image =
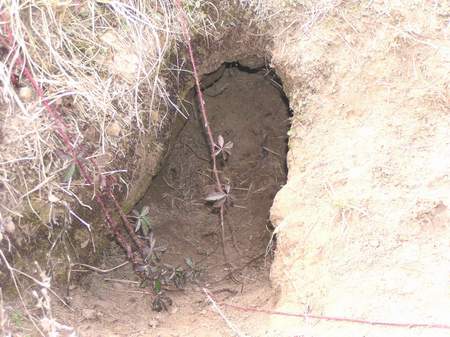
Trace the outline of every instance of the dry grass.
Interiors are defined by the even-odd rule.
[[[169,107],[182,113],[169,94],[168,73],[185,71],[185,62],[177,57],[176,46],[181,39],[177,18],[178,14],[171,1],[160,0],[127,2],[108,0],[95,2],[83,1],[75,3],[62,1],[27,1],[11,0],[3,6],[0,27],[5,36],[10,28],[14,44],[0,49],[0,75],[1,85],[0,108],[0,217],[12,216],[17,220],[30,210],[44,223],[54,220],[54,209],[63,208],[63,202],[85,204],[77,196],[71,158],[63,153],[64,148],[54,131],[55,126],[47,114],[40,99],[25,79],[13,84],[12,78],[22,77],[20,69],[15,69],[14,64],[19,57],[25,60],[38,84],[44,89],[45,99],[58,108],[71,134],[74,147],[88,146],[88,152],[81,155],[97,158],[101,169],[119,174],[127,168],[114,166],[117,155],[124,157],[131,139],[137,135],[157,131],[164,122]],[[223,28],[229,18],[224,20],[213,2],[188,0],[183,2],[192,33],[209,39],[213,37],[219,26]],[[242,1],[242,6],[261,7],[260,1]],[[168,55],[176,56],[174,64],[168,62]],[[49,211],[41,212],[41,204],[46,204]]]
[[[73,136],[72,141],[75,147],[87,143],[93,151],[89,155],[96,158],[119,149],[130,132],[147,132],[160,121],[151,118],[152,111],[161,101],[168,105],[172,104],[160,74],[164,70],[166,54],[170,51],[176,31],[174,32],[173,13],[164,1],[139,1],[133,7],[117,1],[110,1],[102,3],[84,2],[76,6],[61,2],[11,1],[3,11],[3,16],[9,23],[15,45],[4,57],[4,61],[0,67],[0,76],[2,83],[2,107],[1,112],[2,129],[1,156],[0,163],[2,192],[6,194],[1,212],[16,216],[22,212],[20,205],[32,194],[39,194],[39,199],[52,202],[74,197],[70,178],[62,184],[58,178],[70,168],[70,159],[60,152],[63,148],[53,129],[52,122],[28,83],[20,81],[18,87],[11,83],[11,77],[18,72],[11,66],[19,55],[25,59],[37,81],[45,89],[45,99],[58,106]]]
[[[4,258],[0,264],[2,268],[8,266],[17,291],[21,292],[14,267],[8,264],[7,253],[12,252],[11,237],[17,234],[17,227],[30,241],[40,224],[65,224],[73,216],[80,218],[73,211],[80,207],[87,207],[89,193],[80,194],[80,190],[85,188],[84,183],[78,179],[70,156],[64,153],[65,147],[55,132],[55,125],[42,103],[43,98],[57,108],[68,128],[73,146],[79,149],[80,156],[95,158],[101,172],[90,172],[95,176],[107,173],[119,176],[127,167],[117,167],[117,157],[123,156],[134,140],[149,132],[159,132],[169,106],[181,112],[168,93],[167,72],[180,72],[184,64],[171,64],[166,60],[174,53],[178,37],[177,14],[170,1],[83,1],[75,3],[60,1],[27,1],[11,0],[1,6],[0,29],[3,37],[11,33],[13,45],[2,39],[0,49],[0,208],[0,253]],[[42,330],[51,335],[67,328],[55,321],[51,314],[46,287],[34,295],[40,304],[43,320],[28,317],[38,331]],[[192,26],[204,35],[212,34],[213,26],[207,17],[200,18],[201,11],[192,11],[189,16]],[[44,91],[44,97],[38,97],[30,85],[22,76],[22,69],[13,66],[22,57],[33,76]],[[5,335],[8,321],[2,308],[0,319],[0,327]],[[33,212],[37,219],[34,225],[28,220]],[[53,249],[59,238],[53,239]],[[89,224],[80,220],[90,229]]]
[[[52,308],[50,294],[52,294],[67,306],[66,302],[59,297],[51,288],[51,279],[41,268],[36,262],[35,264],[39,274],[40,280],[26,273],[11,266],[0,248],[0,261],[4,264],[12,279],[26,317],[36,332],[43,336],[54,337],[61,336],[76,337],[77,335],[74,328],[60,323],[54,318]],[[0,286],[0,331],[3,336],[9,336],[16,335],[17,330],[24,330],[21,314],[17,310],[15,319],[9,319],[9,314],[14,311],[12,307],[6,310],[3,302],[2,289]],[[34,282],[35,290],[28,288],[33,298],[33,310],[30,309],[24,299],[18,278],[18,274],[24,276]]]

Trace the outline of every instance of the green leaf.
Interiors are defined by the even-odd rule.
[[[226,194],[223,192],[217,192],[215,191],[210,193],[205,197],[205,201],[211,202],[214,201],[220,200],[226,197]]]
[[[144,206],[141,211],[140,216],[143,217],[149,214],[149,210],[150,210],[149,206]]]
[[[68,182],[69,181],[73,178],[78,174],[78,168],[76,164],[75,163],[71,163],[71,164],[67,170],[64,176],[64,182]]]
[[[151,228],[151,225],[150,220],[148,216],[144,216],[140,219],[142,230],[144,235],[147,236]]]
[[[186,257],[185,260],[186,264],[191,268],[194,269],[194,263],[191,257]]]
[[[136,218],[135,228],[135,232],[138,232],[141,228],[143,235],[147,236],[151,229],[152,228],[150,219],[149,214],[150,209],[149,206],[144,206],[140,211],[140,212],[137,210],[133,210],[132,213],[133,213],[135,218]]]
[[[154,286],[153,291],[154,289],[155,293],[160,293],[161,291],[161,283],[159,279],[156,279],[154,282]]]
[[[141,227],[141,220],[139,217],[136,222],[135,232],[138,232]]]

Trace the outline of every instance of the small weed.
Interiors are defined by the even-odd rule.
[[[199,277],[200,277],[203,270],[198,266],[196,264],[190,257],[186,257],[188,258],[185,258],[185,262],[189,268],[185,273],[186,273],[186,278],[191,281],[196,282]]]
[[[233,198],[230,193],[231,191],[231,186],[227,184],[225,184],[222,191],[217,191],[217,190],[214,185],[209,187],[210,191],[205,198],[205,201],[212,203],[212,207],[215,208],[221,208],[224,206],[231,206],[232,204]]]
[[[74,179],[74,178],[76,179],[79,175],[78,167],[75,162],[72,162],[66,171],[64,175],[64,182],[68,182]]]
[[[214,145],[215,151],[213,155],[216,156],[221,155],[224,161],[226,161],[231,154],[232,149],[234,145],[233,142],[229,141],[225,143],[225,141],[222,135],[218,135],[217,141]]]
[[[10,319],[12,323],[16,328],[20,328],[23,327],[24,318],[21,312],[17,311],[12,311],[10,315]]]
[[[175,267],[169,264],[159,263],[159,259],[154,258],[150,258],[148,264],[137,267],[135,271],[143,274],[143,280],[140,285],[141,288],[145,288],[151,286],[153,291],[156,295],[153,301],[152,306],[153,310],[158,312],[167,309],[172,303],[171,299],[165,294],[165,288],[170,285],[174,286],[178,289],[183,289],[188,281],[195,282],[201,275],[202,271],[190,257],[186,257],[185,262],[188,268],[184,268],[179,266]]]
[[[134,216],[132,217],[136,219],[135,230],[136,233],[140,230],[142,231],[143,235],[147,237],[149,233],[152,228],[149,216],[149,210],[150,210],[148,206],[143,206],[145,207],[142,207],[141,211],[133,210],[133,211]]]
[[[169,306],[173,305],[172,304],[172,301],[170,297],[163,293],[160,293],[156,295],[152,303],[152,310],[157,311],[155,312],[167,311]]]
[[[15,327],[20,328],[23,326],[23,316],[21,312],[16,310],[11,313],[11,321],[14,325]]]

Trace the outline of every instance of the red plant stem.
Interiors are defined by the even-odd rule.
[[[223,188],[222,185],[217,168],[216,158],[215,151],[215,143],[212,130],[209,123],[208,118],[207,112],[204,99],[203,94],[201,90],[200,82],[197,69],[190,36],[186,22],[184,11],[183,11],[180,0],[176,0],[176,4],[178,8],[182,15],[180,15],[180,21],[182,29],[183,35],[187,42],[188,50],[192,66],[193,72],[193,76],[195,80],[197,95],[204,124],[204,127],[207,133],[209,142],[211,159],[212,161],[212,169],[217,187],[218,192],[223,192]]]
[[[219,208],[220,221],[221,229],[221,233],[222,241],[221,239],[223,254],[225,261],[226,264],[230,263],[229,262],[226,254],[225,241],[225,237],[224,218],[224,214],[225,210],[224,205],[221,205],[220,210]]]
[[[127,217],[120,206],[120,205],[116,198],[112,192],[113,191],[109,191],[109,195],[110,197],[113,201],[116,208],[117,209],[122,220],[125,225],[128,232],[130,236],[138,247],[141,255],[144,259],[146,258],[145,253],[145,246],[143,242],[137,236],[134,229],[133,225],[129,222]]]
[[[346,317],[329,316],[319,315],[315,315],[299,313],[293,313],[277,311],[274,311],[252,307],[246,307],[217,301],[208,289],[204,288],[203,287],[203,291],[211,297],[215,302],[227,307],[242,311],[249,312],[254,312],[263,313],[271,315],[276,315],[292,317],[306,318],[328,321],[345,322],[359,324],[378,326],[396,327],[403,328],[423,328],[442,329],[446,329],[450,330],[450,324],[432,323],[405,323],[382,321],[378,321],[358,319]]]
[[[199,77],[197,69],[190,36],[187,25],[184,11],[183,11],[180,0],[176,0],[177,7],[181,14],[179,18],[181,24],[183,35],[187,42],[188,50],[192,66],[194,81],[195,79],[196,90],[205,129],[208,136],[212,166],[212,169],[216,184],[217,191],[223,193],[224,191],[217,168],[215,143],[212,130],[209,123],[203,94],[201,89]],[[229,264],[225,247],[225,240],[224,217],[225,205],[221,205],[220,208],[221,243],[222,243],[223,254],[226,264]]]
[[[78,152],[71,142],[71,135],[67,132],[68,128],[61,116],[50,104],[46,98],[43,90],[38,84],[22,57],[19,55],[16,59],[14,67],[21,69],[25,77],[30,83],[46,109],[50,116],[56,122],[56,133],[65,145],[68,153],[71,154],[73,160],[78,167],[82,176],[88,185],[93,185],[97,192],[95,185],[84,164],[78,157]],[[114,235],[121,246],[126,252],[128,259],[134,263],[137,262],[130,245],[117,224],[111,215],[101,195],[103,195],[102,191],[97,191],[101,193],[93,193],[96,201],[101,207],[103,213]],[[14,44],[14,40],[11,29],[5,24],[7,35],[7,39],[0,36],[0,42],[7,47],[11,49]],[[118,210],[128,229],[131,225],[120,207],[110,189],[109,194],[112,198]],[[136,236],[132,229],[130,235],[137,245],[143,257],[143,245]],[[2,19],[7,22],[6,14],[2,13]],[[96,167],[96,163],[91,159],[91,160]]]

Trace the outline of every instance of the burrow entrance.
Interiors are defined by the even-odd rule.
[[[223,182],[232,186],[233,206],[227,210],[225,217],[225,235],[224,242],[226,254],[231,266],[225,264],[218,213],[212,208],[205,206],[204,199],[209,187],[213,184],[209,162],[209,150],[194,89],[185,104],[189,119],[179,117],[174,127],[166,158],[159,174],[152,183],[151,187],[141,202],[140,207],[149,206],[156,240],[165,248],[164,260],[171,264],[181,264],[187,257],[205,271],[203,281],[210,283],[217,283],[230,277],[237,283],[268,276],[260,272],[262,267],[268,265],[266,252],[271,236],[271,225],[269,221],[269,211],[275,195],[286,180],[287,131],[289,124],[289,114],[287,100],[283,93],[281,83],[273,71],[265,68],[253,69],[242,67],[237,63],[226,63],[216,71],[203,77],[202,84],[210,124],[216,137],[222,135],[225,140],[233,143],[231,154],[226,161],[218,160]]]
[[[204,203],[207,186],[212,185],[208,148],[193,90],[184,103],[188,119],[178,116],[173,125],[172,134],[160,172],[154,179],[147,193],[135,208],[138,212],[147,206],[153,232],[154,248],[159,253],[160,263],[170,266],[169,271],[178,266],[191,272],[181,289],[168,285],[161,285],[172,304],[160,312],[153,311],[149,290],[139,288],[140,282],[130,266],[118,269],[106,275],[93,273],[84,278],[81,287],[72,290],[72,306],[81,310],[67,318],[86,336],[106,335],[111,336],[139,335],[190,336],[229,336],[229,329],[211,308],[200,287],[207,286],[219,300],[237,299],[242,304],[263,305],[272,299],[269,283],[270,254],[266,254],[272,233],[269,217],[269,211],[275,195],[286,180],[287,133],[289,125],[289,108],[279,80],[273,71],[265,68],[251,69],[241,67],[236,63],[229,63],[203,78],[204,93],[211,125],[216,137],[220,135],[234,144],[231,155],[227,161],[219,164],[223,181],[231,185],[234,204],[225,214],[225,251],[231,266],[225,263],[221,241],[221,231],[218,214]],[[236,319],[250,331],[263,327],[255,314],[244,321],[236,312]],[[123,254],[120,250],[105,257],[105,268],[123,262]]]

